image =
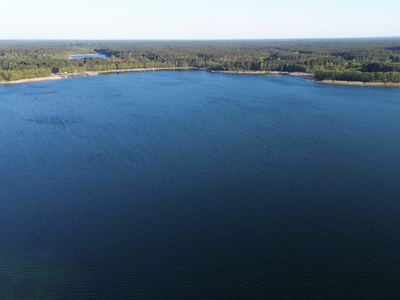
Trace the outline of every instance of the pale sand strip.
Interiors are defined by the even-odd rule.
[[[358,81],[354,81],[328,80],[320,80],[312,78],[311,81],[312,81],[331,84],[358,85],[375,86],[388,86],[399,87],[400,83],[394,83],[372,82],[366,82],[366,83]],[[304,76],[313,77],[314,75],[313,73],[297,72],[293,72],[271,71],[248,71],[250,72],[242,71],[224,71],[212,70],[211,72],[215,73],[236,74],[283,74],[297,76]]]
[[[153,71],[168,70],[198,70],[198,68],[194,67],[167,67],[165,68],[147,68],[127,69],[113,70],[97,71],[93,71],[95,72],[89,71],[82,74],[93,75],[103,74],[114,73],[135,72]]]
[[[314,80],[314,81],[323,83],[332,84],[351,85],[357,85],[376,86],[400,86],[400,83],[395,83],[371,82],[366,82],[366,83],[359,81],[351,81],[333,80]]]
[[[211,70],[212,73],[216,73],[235,74],[280,74],[298,76],[311,76],[315,75],[312,73],[298,72],[294,72],[276,71],[227,71]]]
[[[373,82],[366,82],[365,85],[372,86],[400,86],[400,83],[395,83],[389,82],[389,83]]]
[[[43,81],[60,79],[65,78],[71,77],[88,76],[95,76],[101,74],[123,73],[128,72],[141,72],[148,71],[171,70],[199,70],[198,68],[192,67],[171,67],[169,68],[148,68],[128,69],[116,70],[94,71],[88,71],[83,73],[79,73],[62,75],[54,75],[46,77],[33,78],[29,79],[23,79],[15,81],[0,82],[0,85],[11,84],[17,84],[22,83]],[[400,86],[400,83],[393,83],[371,82],[350,81],[330,80],[320,80],[312,79],[312,81],[331,84],[357,85],[376,86],[393,86],[397,87]],[[227,71],[215,71],[213,70],[210,72],[215,73],[238,74],[286,74],[296,76],[313,76],[313,73],[294,72],[266,71],[247,72]]]
[[[63,77],[59,75],[54,75],[46,77],[41,77],[28,79],[24,79],[13,81],[8,81],[0,82],[0,86],[2,84],[15,84],[31,82],[45,81],[49,80],[53,80],[62,79]]]
[[[52,76],[27,79],[23,79],[14,81],[0,81],[0,85],[11,84],[15,84],[33,82],[52,80],[72,77],[89,76],[93,76],[101,74],[123,73],[128,72],[142,72],[146,71],[173,70],[196,70],[199,68],[187,67],[172,67],[170,68],[149,68],[127,69],[117,70],[95,71],[89,71],[82,73],[72,73],[74,74],[69,73],[64,75],[57,75],[53,74]]]
[[[271,71],[225,71],[215,70],[211,70],[211,73],[216,73],[233,74],[278,74],[281,72]]]
[[[287,74],[291,75],[296,76],[314,76],[314,73],[298,72],[290,72]]]

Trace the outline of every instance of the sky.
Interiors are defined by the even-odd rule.
[[[287,39],[312,38],[384,37],[400,36],[400,0],[385,0],[381,1],[371,0],[257,0],[163,0],[40,0],[0,0],[0,39],[109,39],[148,40],[245,39]]]

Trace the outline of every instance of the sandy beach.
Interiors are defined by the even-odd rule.
[[[276,74],[280,74],[296,76],[311,76],[315,75],[313,73],[297,72],[276,71],[225,71],[213,70],[210,72],[215,73],[235,74],[261,74],[259,75],[266,74],[272,74],[272,75]]]
[[[41,77],[28,79],[24,79],[13,81],[8,81],[0,82],[0,86],[2,83],[3,85],[8,84],[15,84],[31,82],[45,81],[49,80],[53,80],[62,79],[63,77],[59,75],[54,75],[46,77]]]
[[[332,80],[315,80],[313,81],[330,84],[350,85],[356,85],[375,86],[400,86],[400,83],[392,83],[374,82],[364,82],[366,83],[359,81],[350,81]]]
[[[89,71],[82,74],[92,75],[105,74],[112,73],[116,73],[135,72],[156,71],[167,70],[198,70],[198,68],[194,67],[169,67],[171,68],[165,67],[167,68],[147,68],[127,69],[114,70],[96,71]]]
[[[111,74],[133,72],[159,71],[166,70],[199,70],[199,68],[191,67],[168,67],[166,68],[148,68],[126,69],[115,70],[95,71],[89,71],[81,73],[66,74],[62,75],[57,75],[53,74],[52,76],[18,80],[14,81],[6,81],[0,82],[0,85],[14,84],[43,81],[60,79],[73,77],[88,76],[94,76],[102,74]],[[400,83],[393,83],[371,82],[350,81],[332,80],[318,80],[313,78],[309,80],[317,82],[330,84],[349,85],[381,86],[388,86],[399,87]],[[252,71],[248,72],[244,71],[218,71],[212,70],[211,73],[239,74],[256,74],[261,75],[268,74],[272,75],[277,74],[281,74],[295,76],[300,76],[311,77],[315,74],[310,73],[298,72],[265,71]]]
[[[273,72],[261,71],[227,71],[211,70],[211,73],[216,73],[233,74],[274,74]]]
[[[290,72],[287,74],[294,76],[314,76],[314,73],[298,72]]]
[[[81,73],[71,73],[60,75],[53,74],[52,76],[27,79],[23,79],[14,81],[6,81],[0,82],[0,85],[25,83],[52,80],[67,78],[75,77],[88,76],[94,76],[102,74],[124,73],[131,72],[141,72],[150,71],[173,70],[198,70],[198,68],[190,67],[173,67],[169,68],[146,68],[128,69],[116,70],[94,71],[89,71]]]
[[[273,71],[226,71],[214,70],[209,71],[212,73],[216,73],[233,74],[257,74],[261,75],[266,74],[280,74],[283,72]]]

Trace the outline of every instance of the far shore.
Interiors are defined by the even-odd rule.
[[[88,71],[80,73],[68,73],[54,74],[50,76],[18,80],[14,81],[4,81],[0,82],[0,85],[13,84],[44,81],[51,80],[56,80],[66,78],[88,76],[95,76],[103,74],[112,74],[134,72],[138,72],[170,70],[170,71],[179,70],[197,70],[208,71],[204,68],[188,67],[167,67],[165,68],[147,68],[125,69],[112,70],[98,71]],[[294,72],[270,71],[219,71],[211,70],[211,73],[239,74],[259,74],[257,75],[266,74],[276,75],[280,74],[298,76],[313,77],[314,73]],[[309,79],[316,82],[331,84],[348,85],[383,86],[388,86],[399,87],[400,83],[367,82],[353,81],[331,80],[319,80],[315,78]]]
[[[400,83],[396,83],[390,82],[386,83],[382,82],[370,82],[352,81],[333,80],[315,80],[313,81],[330,84],[349,85],[356,85],[375,86],[400,86]]]
[[[159,68],[156,67],[152,68],[146,68],[126,69],[113,70],[97,71],[88,71],[82,74],[94,75],[105,74],[112,73],[116,73],[135,72],[154,71],[169,70],[198,70],[198,68],[194,67],[171,67]]]
[[[77,77],[90,76],[94,76],[102,74],[124,73],[131,72],[141,72],[150,71],[173,70],[198,70],[198,68],[190,67],[173,67],[169,68],[146,68],[128,69],[116,70],[94,71],[90,71],[79,73],[55,74],[45,77],[41,77],[11,81],[6,81],[0,82],[0,85],[15,84],[33,82],[61,79],[66,78]]]
[[[53,75],[51,76],[45,77],[41,77],[26,79],[17,80],[13,81],[8,81],[0,82],[0,85],[11,84],[17,84],[21,83],[34,82],[52,80],[56,80],[64,78],[60,75]]]
[[[229,71],[211,70],[212,73],[216,73],[235,74],[261,74],[259,75],[266,74],[281,74],[297,76],[311,76],[315,75],[313,73],[297,72],[276,71]]]

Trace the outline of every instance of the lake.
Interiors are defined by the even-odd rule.
[[[0,264],[0,299],[398,299],[400,292],[400,88],[328,85],[293,76],[219,74],[199,71],[173,72],[162,71],[73,78],[14,85],[0,86]]]
[[[70,59],[71,58],[73,60],[77,60],[87,58],[103,58],[103,59],[107,58],[107,56],[102,54],[86,54],[82,55],[71,55]]]

